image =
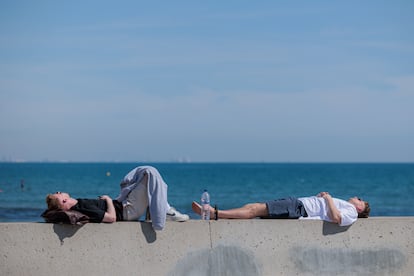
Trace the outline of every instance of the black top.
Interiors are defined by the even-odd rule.
[[[98,223],[102,222],[105,213],[107,209],[107,205],[106,200],[100,199],[77,199],[78,203],[71,208],[71,209],[82,213],[90,217],[90,222]],[[116,221],[123,221],[123,211],[122,204],[116,200],[112,200],[114,205],[116,214]]]

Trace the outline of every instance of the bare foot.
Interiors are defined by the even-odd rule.
[[[192,209],[196,214],[201,215],[201,205],[194,201],[192,203]]]
[[[201,216],[201,211],[202,209],[200,204],[194,201],[192,203],[192,210],[196,213]],[[210,219],[213,219],[214,217],[214,210],[210,205]]]

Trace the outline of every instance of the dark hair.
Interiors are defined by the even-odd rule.
[[[365,202],[365,206],[364,210],[359,213],[358,214],[358,218],[368,218],[371,210],[370,209],[369,203],[365,201],[364,204]]]

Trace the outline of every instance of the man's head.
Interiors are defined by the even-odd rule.
[[[360,218],[368,218],[370,213],[370,207],[368,202],[366,201],[364,201],[358,197],[355,197],[351,198],[347,201],[354,205],[357,210],[359,219]]]
[[[46,202],[49,210],[57,209],[68,210],[73,206],[73,200],[68,193],[57,192],[53,194],[48,194],[46,198]]]

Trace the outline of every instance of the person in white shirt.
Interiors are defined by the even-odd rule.
[[[321,192],[315,196],[297,198],[291,197],[259,203],[251,203],[239,208],[226,210],[218,210],[210,207],[211,219],[249,219],[257,217],[275,219],[318,219],[335,223],[341,226],[347,226],[352,224],[359,218],[368,218],[370,211],[370,207],[368,202],[364,201],[357,197],[352,197],[347,201],[333,197],[327,192]],[[201,207],[199,203],[193,201],[192,208],[195,213],[201,214]]]

